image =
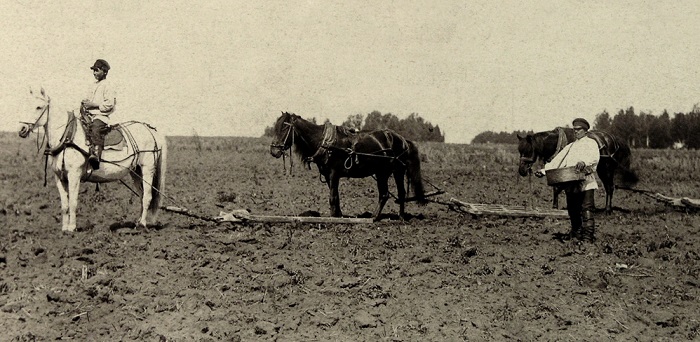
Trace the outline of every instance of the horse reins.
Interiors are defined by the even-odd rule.
[[[28,134],[34,130],[38,123],[42,118],[46,114],[48,120],[49,111],[50,107],[50,98],[48,98],[41,114],[37,118],[34,123],[25,122],[21,121],[19,122],[27,125],[29,130]],[[47,184],[47,176],[48,158],[48,154],[44,153],[44,157],[45,161],[44,166],[44,184],[43,182],[44,188]],[[37,152],[39,151],[41,146],[43,145],[46,138],[46,134],[45,133],[40,144],[38,134],[37,137],[36,144]],[[47,144],[48,147],[48,141]]]

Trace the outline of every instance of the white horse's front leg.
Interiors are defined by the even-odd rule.
[[[62,226],[62,230],[66,231],[69,230],[69,203],[68,188],[68,184],[67,180],[65,181],[61,180],[57,174],[55,178],[56,185],[58,189],[61,203]]]
[[[150,205],[152,198],[152,187],[157,185],[152,184],[154,177],[154,168],[147,166],[142,166],[142,180],[141,178],[142,186],[142,208],[141,215],[137,223],[139,226],[147,227],[147,217],[148,209]]]
[[[64,226],[63,230],[68,231],[75,231],[77,223],[76,218],[76,213],[78,204],[78,200],[80,187],[80,180],[81,174],[78,172],[68,172],[67,178],[68,198],[68,225]]]

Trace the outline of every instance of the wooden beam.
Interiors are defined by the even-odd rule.
[[[367,224],[374,223],[373,218],[361,218],[339,217],[324,217],[302,216],[285,216],[263,215],[254,215],[249,213],[245,210],[237,210],[230,212],[221,212],[217,218],[219,222],[231,222],[235,223],[254,222],[281,223],[325,223],[348,224]]]

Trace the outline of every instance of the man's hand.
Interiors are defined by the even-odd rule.
[[[81,103],[83,104],[81,105],[88,109],[91,109],[99,107],[93,102],[88,99],[83,99]]]
[[[583,171],[586,165],[585,164],[583,161],[579,161],[576,165],[575,167],[576,171],[581,172]]]
[[[535,176],[539,178],[543,177],[545,175],[543,171],[544,170],[538,170],[535,172]]]

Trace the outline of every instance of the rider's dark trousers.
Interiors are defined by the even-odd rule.
[[[98,119],[93,119],[90,125],[90,139],[93,145],[98,146],[104,146],[104,137],[109,129],[108,125],[102,121]]]

